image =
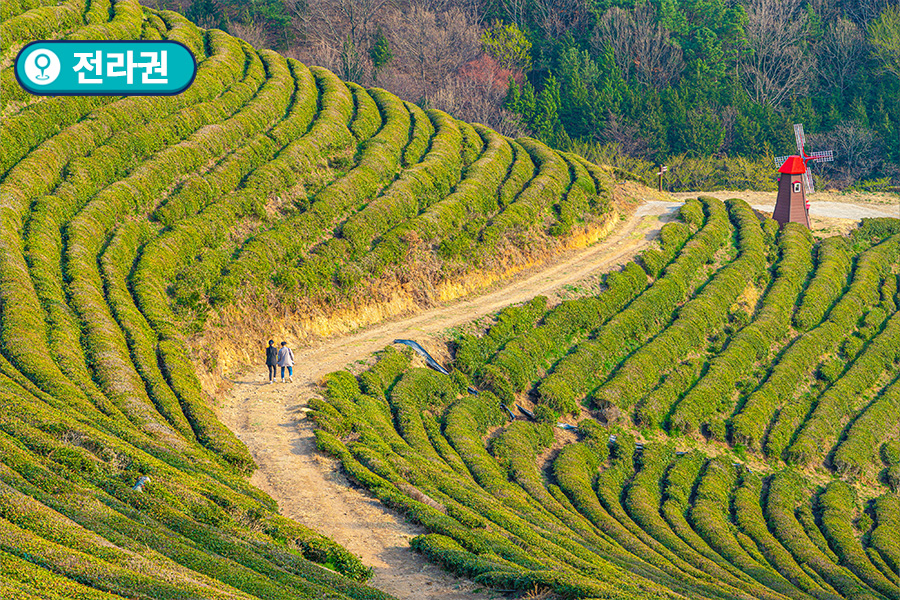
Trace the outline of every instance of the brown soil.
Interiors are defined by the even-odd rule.
[[[470,598],[477,586],[473,582],[450,575],[409,549],[408,539],[425,532],[388,509],[344,478],[336,461],[316,451],[312,424],[305,419],[306,402],[318,392],[318,384],[325,374],[368,359],[372,353],[392,343],[395,338],[418,339],[430,346],[425,339],[540,294],[571,297],[576,285],[598,271],[608,271],[627,262],[651,243],[663,221],[670,219],[679,202],[653,201],[643,204],[607,239],[588,248],[563,254],[551,264],[523,274],[499,288],[481,296],[432,308],[410,317],[384,323],[364,330],[295,351],[296,363],[293,383],[267,385],[263,368],[257,367],[231,379],[231,390],[223,397],[217,410],[222,421],[246,443],[260,468],[250,481],[277,500],[282,514],[320,531],[362,558],[375,572],[371,584],[404,600],[452,600]]]

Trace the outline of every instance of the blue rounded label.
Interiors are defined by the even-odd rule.
[[[179,42],[165,41],[36,41],[25,46],[16,57],[15,76],[24,90],[35,95],[172,95],[180,93],[189,87],[196,74],[197,63],[189,49]]]

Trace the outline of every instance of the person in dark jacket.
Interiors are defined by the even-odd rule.
[[[268,368],[268,376],[270,384],[275,383],[276,371],[278,360],[278,348],[276,348],[274,340],[269,340],[266,350],[266,364]]]

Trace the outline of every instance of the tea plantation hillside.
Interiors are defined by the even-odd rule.
[[[605,171],[572,155],[560,154],[531,139],[510,140],[488,129],[404,102],[384,91],[344,83],[329,72],[251,46],[218,30],[201,30],[177,14],[146,9],[133,0],[7,0],[0,11],[0,144],[0,598],[267,598],[388,598],[364,584],[371,571],[341,547],[299,524],[280,517],[274,502],[247,482],[255,464],[245,446],[217,420],[199,384],[183,336],[202,327],[206,316],[233,306],[258,309],[297,297],[338,305],[402,271],[425,272],[426,283],[494,267],[498,257],[527,260],[532,251],[611,220]],[[32,97],[20,90],[13,73],[13,59],[25,44],[34,39],[133,39],[176,40],[191,48],[200,66],[190,89],[174,97]]]
[[[900,599],[900,320],[898,288],[900,220],[868,219],[852,236],[815,240],[805,228],[761,220],[744,201],[703,198],[684,203],[679,221],[664,225],[658,246],[605,278],[605,288],[594,296],[565,301],[549,309],[545,297],[504,309],[484,335],[461,334],[455,341],[455,361],[450,376],[418,366],[409,352],[388,347],[371,367],[356,376],[345,370],[327,375],[322,397],[312,402],[318,447],[340,459],[343,469],[386,504],[397,508],[429,531],[411,541],[414,547],[445,567],[501,590],[549,589],[564,598]]]

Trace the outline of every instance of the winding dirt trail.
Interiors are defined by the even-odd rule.
[[[567,252],[542,269],[526,272],[501,287],[483,295],[430,309],[409,317],[379,324],[356,333],[295,351],[294,383],[266,385],[264,371],[258,368],[238,376],[217,409],[220,418],[248,446],[259,467],[250,481],[277,500],[282,514],[320,531],[363,559],[375,572],[370,584],[403,600],[462,600],[470,597],[477,584],[452,576],[409,549],[408,539],[426,531],[388,510],[366,492],[353,486],[342,474],[336,461],[316,451],[312,424],[305,420],[303,410],[323,375],[369,356],[399,338],[420,339],[493,313],[509,305],[577,283],[599,270],[607,271],[630,260],[655,238],[663,222],[668,220],[681,203],[656,201],[645,203],[604,240],[586,249]]]
[[[293,383],[265,385],[263,368],[255,368],[236,378],[229,393],[222,399],[217,411],[222,421],[246,443],[260,468],[250,481],[276,499],[283,514],[328,535],[375,569],[371,584],[403,600],[462,600],[470,597],[477,585],[471,581],[454,577],[430,563],[410,549],[407,540],[425,531],[384,508],[378,501],[350,483],[341,473],[336,461],[317,452],[311,423],[303,419],[307,400],[318,393],[317,385],[323,375],[368,357],[397,338],[414,338],[428,345],[428,337],[495,312],[504,307],[581,281],[598,271],[607,271],[628,261],[647,246],[681,203],[653,201],[645,203],[605,240],[589,248],[565,253],[543,268],[524,273],[499,288],[479,296],[450,303],[295,351],[296,363]],[[819,216],[843,220],[870,216],[867,206],[851,205],[830,206],[822,202],[818,207]]]

